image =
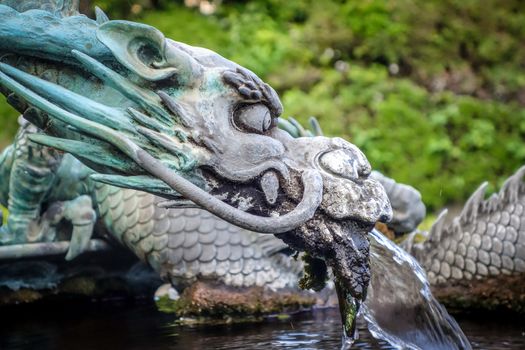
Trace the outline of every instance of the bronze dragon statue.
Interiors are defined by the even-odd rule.
[[[369,246],[367,234],[377,221],[388,221],[393,213],[383,187],[370,177],[370,164],[358,148],[340,138],[314,137],[294,138],[276,126],[283,108],[275,91],[250,71],[208,50],[190,46],[167,39],[155,28],[134,22],[110,21],[100,10],[95,21],[76,13],[76,1],[8,1],[0,1],[0,85],[8,100],[29,123],[23,126],[15,142],[1,157],[2,178],[10,180],[1,187],[2,203],[7,204],[10,214],[1,234],[2,245],[14,254],[68,248],[68,259],[104,243],[90,238],[98,215],[108,235],[120,241],[151,265],[165,280],[175,283],[179,280],[207,274],[233,284],[271,284],[278,279],[268,264],[254,266],[254,258],[273,250],[274,240],[265,248],[265,240],[255,235],[241,235],[235,228],[227,235],[217,235],[211,223],[198,234],[184,224],[185,235],[171,225],[183,224],[172,219],[179,215],[170,208],[199,207],[241,228],[275,235],[294,251],[306,252],[311,258],[332,268],[347,331],[352,332],[359,301],[365,297],[370,277],[368,260]],[[61,225],[70,226],[71,231],[58,229]],[[240,244],[243,250],[229,249]]]

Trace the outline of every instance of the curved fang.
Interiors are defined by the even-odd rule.
[[[313,217],[322,200],[323,184],[322,178],[319,172],[315,170],[305,170],[302,175],[302,181],[304,189],[303,196],[300,202],[295,209],[284,215],[277,217],[263,217],[247,213],[223,202],[172,171],[161,162],[142,149],[136,151],[136,162],[148,172],[163,181],[183,196],[215,215],[237,226],[257,232],[275,234],[287,232],[300,226]]]

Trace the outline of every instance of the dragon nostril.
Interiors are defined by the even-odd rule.
[[[361,164],[359,164],[358,160],[345,150],[339,149],[323,154],[320,158],[320,164],[322,168],[332,174],[346,178],[352,180],[356,180],[363,174],[363,170]]]

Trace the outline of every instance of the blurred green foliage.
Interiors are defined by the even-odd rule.
[[[0,150],[7,146],[12,140],[12,138],[18,128],[17,117],[19,114],[12,107],[5,103],[3,98],[0,95]]]
[[[195,8],[185,7],[183,1],[103,0],[90,3],[99,6],[112,18],[126,17],[153,25],[172,39],[212,49],[254,71],[278,90],[285,106],[285,116],[292,115],[304,123],[312,115],[319,119],[327,135],[344,137],[363,149],[374,167],[399,181],[411,184],[421,190],[425,202],[433,209],[452,202],[463,202],[482,181],[488,180],[497,185],[525,162],[525,24],[525,2],[517,0],[500,1],[492,0],[337,0],[315,1],[286,0],[222,1],[213,14],[204,16]],[[3,128],[0,138],[14,131]]]
[[[0,220],[0,224],[4,225],[7,224],[7,220],[8,212],[6,208],[1,205],[0,206],[0,210],[2,213],[2,220]]]

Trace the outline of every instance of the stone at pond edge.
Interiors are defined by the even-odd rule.
[[[450,311],[457,312],[478,312],[483,311],[506,312],[525,314],[525,284],[523,280],[523,274],[518,274],[514,275],[504,275],[487,277],[479,280],[459,280],[455,282],[447,281],[447,285],[441,285],[433,286],[432,290],[436,298],[446,306]]]
[[[305,292],[301,294],[294,292],[273,292],[260,287],[238,288],[216,283],[199,281],[184,290],[179,299],[173,301],[167,296],[160,297],[156,302],[158,309],[163,312],[176,314],[176,316],[187,319],[191,322],[206,323],[243,321],[268,315],[299,311],[313,306],[317,301],[316,296]]]

